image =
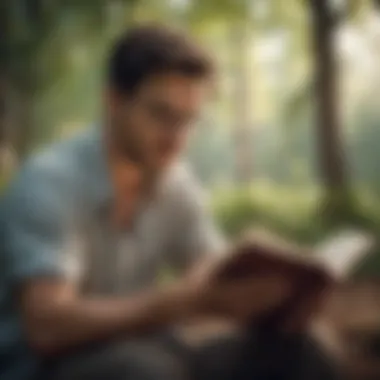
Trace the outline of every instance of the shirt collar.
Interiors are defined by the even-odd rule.
[[[108,165],[104,141],[104,131],[101,124],[96,124],[87,131],[89,152],[88,157],[88,174],[90,178],[89,185],[89,193],[94,206],[98,209],[106,208],[112,202],[113,194],[113,187]],[[155,187],[141,203],[145,205],[152,203],[164,192],[168,184],[170,175],[173,170],[167,170],[158,181]]]
[[[111,180],[107,162],[103,137],[103,130],[101,125],[97,124],[91,127],[89,131],[86,132],[88,137],[88,171],[87,175],[89,179],[88,185],[90,198],[96,207],[101,207],[109,203],[112,199],[113,192],[112,187],[112,182]]]

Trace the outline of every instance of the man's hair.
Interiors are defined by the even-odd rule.
[[[156,74],[177,73],[187,76],[202,79],[208,79],[213,73],[213,65],[211,60],[202,48],[189,38],[185,33],[159,25],[145,25],[132,28],[125,33],[117,42],[111,54],[108,70],[108,80],[110,85],[116,90],[122,93],[131,93],[143,82]]]

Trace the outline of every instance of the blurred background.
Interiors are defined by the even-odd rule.
[[[344,226],[359,226],[376,232],[380,231],[380,118],[380,1],[367,0],[0,0],[0,159],[1,181],[5,185],[27,155],[50,142],[69,136],[97,119],[101,112],[101,91],[105,60],[114,38],[122,31],[136,23],[153,21],[184,27],[211,50],[219,66],[217,91],[205,117],[198,127],[187,154],[198,176],[211,193],[217,220],[227,233],[233,235],[254,221],[301,243],[315,243],[335,229]],[[368,275],[380,275],[380,253],[379,260],[374,259],[360,271]]]
[[[205,117],[198,127],[187,154],[197,174],[210,193],[217,221],[226,233],[233,236],[254,221],[288,238],[303,244],[315,244],[339,229],[349,227],[361,228],[380,236],[380,1],[372,0],[40,0],[0,0],[0,182],[4,187],[25,158],[48,143],[71,135],[95,120],[101,114],[101,91],[105,60],[113,39],[122,31],[138,22],[154,21],[184,27],[211,50],[219,66],[217,89]],[[380,276],[380,250],[376,250],[357,270],[357,276],[371,279],[373,285]]]

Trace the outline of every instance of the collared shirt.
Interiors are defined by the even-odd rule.
[[[136,217],[132,228],[116,231],[110,224],[105,212],[112,197],[112,189],[103,148],[101,128],[95,127],[72,139],[58,144],[35,156],[24,166],[3,197],[0,210],[0,233],[3,244],[0,254],[0,379],[5,380],[22,380],[30,378],[39,366],[38,357],[29,349],[25,340],[15,297],[17,286],[29,279],[45,276],[59,276],[76,283],[83,293],[94,295],[119,295],[137,291],[153,284],[166,268],[181,270],[187,268],[205,253],[222,251],[223,243],[207,212],[201,190],[187,168],[179,164],[172,167],[165,175],[154,198],[145,204]]]

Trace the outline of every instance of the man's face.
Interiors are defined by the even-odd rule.
[[[111,96],[109,111],[112,122],[112,133],[117,153],[150,170],[160,171],[170,164],[183,150],[194,122],[198,117],[207,92],[207,82],[178,74],[167,74],[155,77],[147,81],[130,97],[115,95]]]

